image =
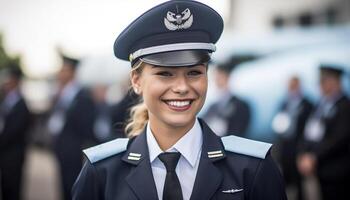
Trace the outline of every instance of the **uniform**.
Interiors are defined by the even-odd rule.
[[[124,133],[124,129],[126,125],[127,118],[130,111],[130,108],[138,102],[138,96],[134,93],[128,92],[118,103],[112,106],[111,110],[112,130],[113,132],[112,137],[115,138],[122,138],[127,136]]]
[[[78,86],[74,86],[75,89],[71,90],[74,95],[72,95],[70,100],[63,103],[59,101],[56,104],[51,116],[48,124],[51,132],[53,135],[53,148],[57,158],[62,179],[62,185],[64,193],[64,199],[71,199],[70,194],[71,188],[82,166],[82,155],[81,151],[86,143],[93,141],[93,134],[94,110],[94,105],[90,95],[86,90],[81,88]]]
[[[322,117],[322,123],[324,127],[324,135],[322,139],[318,140],[314,140],[306,139],[303,146],[303,152],[310,152],[314,153],[317,159],[317,175],[320,182],[321,190],[325,199],[347,199],[348,195],[345,193],[350,186],[350,155],[349,151],[350,137],[350,127],[349,123],[350,115],[350,101],[343,93],[342,95],[337,99],[329,113]],[[314,112],[315,115],[317,107]]]
[[[309,100],[302,96],[298,96],[293,99],[291,98],[287,99],[283,102],[281,107],[279,113],[275,116],[273,125],[279,125],[283,124],[283,120],[287,119],[289,123],[288,127],[275,127],[275,130],[279,137],[278,144],[278,155],[279,159],[282,169],[283,175],[287,185],[294,185],[297,187],[297,191],[298,199],[303,199],[303,196],[301,180],[301,176],[298,171],[296,163],[297,157],[297,150],[301,140],[302,141],[304,129],[306,121],[309,116],[311,112],[313,107]]]
[[[95,139],[93,133],[93,128],[95,116],[96,115],[95,108],[90,92],[79,85],[75,80],[76,71],[79,65],[79,60],[67,56],[61,53],[62,63],[61,69],[57,75],[58,90],[55,98],[54,105],[47,123],[49,132],[52,136],[53,143],[52,146],[58,162],[62,187],[63,199],[70,200],[71,188],[83,164],[82,160],[83,156],[81,151],[87,143],[92,143]]]
[[[220,139],[201,119],[200,121],[203,132],[203,142],[200,162],[192,194],[190,198],[194,200],[201,199],[260,199],[279,200],[286,199],[283,181],[270,155],[269,150],[271,145],[231,136]],[[145,133],[142,134],[130,140],[126,139],[118,139],[109,143],[94,147],[84,151],[89,160],[85,164],[73,188],[73,199],[84,199],[88,200],[99,199],[158,199],[152,174],[149,159]],[[133,155],[139,155],[136,159]]]
[[[250,108],[247,102],[234,95],[228,94],[226,95],[230,95],[225,98],[229,98],[226,101],[222,99],[220,101],[215,103],[208,108],[208,110],[203,117],[206,122],[208,123],[211,128],[215,129],[217,127],[216,133],[221,136],[222,133],[227,133],[242,137],[246,137],[247,130],[249,126],[250,120]]]
[[[160,115],[149,120],[150,127],[158,131],[159,125],[152,126],[152,122],[159,123],[162,119],[170,120],[174,113],[187,117],[186,120],[178,119],[180,123],[177,130],[183,130],[191,125],[188,121],[195,120],[195,111],[199,111],[201,107],[197,101],[204,102],[204,96],[207,88],[198,86],[207,83],[206,71],[206,64],[210,59],[211,53],[215,51],[215,44],[219,39],[223,29],[223,21],[220,15],[210,7],[197,1],[173,0],[161,4],[147,11],[129,25],[117,38],[114,44],[114,53],[117,58],[130,61],[131,65],[136,68],[143,63],[149,64],[143,69],[154,70],[165,66],[168,70],[164,73],[160,72],[153,75],[145,73],[143,81],[158,80],[164,80],[165,89],[160,91],[166,90],[171,94],[189,98],[189,93],[199,92],[193,104],[198,104],[196,108],[190,108],[188,99],[171,99],[174,106],[181,107],[181,103],[187,103],[188,116],[185,112],[163,110],[170,115],[168,118]],[[286,199],[283,187],[283,182],[277,168],[268,152],[271,145],[252,141],[232,136],[221,139],[213,133],[203,120],[199,120],[199,128],[202,138],[200,155],[190,198],[194,200],[215,199]],[[73,199],[77,200],[112,199],[160,199],[158,191],[160,178],[155,178],[150,148],[156,146],[148,143],[146,127],[141,134],[130,139],[124,138],[118,139],[83,151],[88,158],[73,188]],[[165,157],[170,155],[179,158],[185,156],[180,152],[170,152],[159,154],[159,158],[166,168],[166,174],[162,199],[188,199],[188,193],[181,191],[182,184],[175,173],[179,163]],[[180,87],[190,80],[196,87],[195,91],[185,91],[180,88],[189,88],[188,86]],[[156,95],[151,100],[157,101],[155,107],[163,109],[164,102]],[[154,93],[148,91],[154,86],[150,82],[141,97],[150,96]],[[187,131],[173,146],[176,146],[191,131]],[[149,107],[145,101],[146,113],[151,112]],[[182,81],[169,84],[169,79],[174,80]],[[174,128],[174,122],[170,122],[168,128]],[[180,69],[168,69],[175,67],[184,67]],[[134,88],[136,93],[140,94],[138,88]],[[191,70],[192,66],[198,70]],[[160,79],[151,79],[156,76]]]
[[[28,131],[31,121],[31,115],[23,98],[17,90],[14,90],[8,94],[4,101],[0,103],[0,182],[0,198],[2,191],[3,198],[7,200],[15,200],[20,199],[21,190],[22,170],[25,159],[25,152],[29,137],[28,136]]]
[[[256,59],[256,57],[252,55],[235,55],[225,62],[221,63],[216,66],[216,74],[215,81],[219,91],[219,96],[217,101],[211,105],[203,116],[203,118],[208,124],[219,136],[223,136],[229,133],[238,136],[243,137],[247,137],[247,132],[249,128],[251,120],[251,109],[249,103],[235,94],[233,94],[229,89],[229,79],[232,73],[238,65]]]
[[[343,72],[339,65],[331,64],[322,64],[320,67],[321,90],[323,95],[320,101],[307,121],[304,134],[304,140],[303,151],[312,154],[316,162],[315,167],[315,171],[321,186],[322,199],[326,200],[331,199],[349,199],[348,190],[350,187],[350,153],[349,149],[350,139],[350,126],[349,122],[350,116],[350,99],[343,93],[341,85],[341,76]]]

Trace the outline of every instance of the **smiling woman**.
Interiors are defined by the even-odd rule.
[[[162,199],[166,200],[231,199],[243,199],[254,200],[259,199],[282,200],[286,199],[282,178],[269,152],[271,144],[259,142],[233,136],[219,138],[197,115],[205,101],[208,85],[208,65],[211,55],[215,50],[215,45],[223,30],[223,21],[220,15],[210,7],[197,1],[181,0],[172,0],[159,5],[144,13],[127,27],[117,38],[114,45],[114,52],[117,58],[130,61],[132,68],[130,76],[134,92],[140,96],[141,102],[133,108],[130,122],[125,131],[131,139],[118,139],[84,150],[88,160],[85,164],[73,188],[73,199],[79,200],[116,199]]]
[[[207,88],[207,65],[203,64],[185,67],[167,67],[155,66],[141,62],[139,66],[133,70],[131,77],[132,83],[136,93],[142,95],[145,104],[148,109],[143,112],[147,112],[150,124],[150,126],[160,131],[154,132],[154,134],[161,133],[157,138],[162,138],[168,142],[170,137],[175,141],[166,143],[171,146],[162,146],[163,142],[158,140],[159,144],[165,149],[169,148],[193,127],[197,114],[204,105]],[[140,134],[139,130],[134,130],[130,129],[129,134],[133,135]]]

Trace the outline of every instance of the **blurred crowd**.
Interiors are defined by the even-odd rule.
[[[314,176],[317,178],[320,188],[322,199],[346,199],[350,196],[347,191],[350,185],[350,161],[349,157],[350,137],[350,125],[348,122],[350,115],[350,103],[349,99],[344,92],[341,81],[344,69],[340,66],[329,64],[321,64],[319,68],[319,84],[321,96],[314,105],[311,102],[302,92],[300,79],[295,76],[290,78],[286,96],[280,107],[279,111],[274,118],[273,123],[274,131],[278,134],[277,149],[277,158],[280,164],[285,180],[286,186],[294,187],[297,194],[297,199],[304,199],[304,189],[302,185],[304,179]]]
[[[346,70],[343,66],[333,63],[320,63],[318,67],[319,90],[320,96],[315,102],[311,101],[303,91],[301,79],[296,75],[291,75],[286,88],[285,96],[278,107],[276,113],[271,122],[272,129],[276,137],[273,155],[278,162],[288,191],[293,191],[293,195],[289,193],[289,199],[307,200],[305,180],[315,178],[319,186],[320,198],[324,200],[337,199],[348,199],[350,196],[347,190],[350,186],[350,101],[342,85],[342,80]],[[218,88],[218,101],[213,103],[203,116],[210,126],[221,136],[231,134],[247,138],[247,128],[251,122],[250,117],[252,115],[249,103],[239,97],[229,90],[228,76],[234,74],[233,69],[239,64],[255,59],[254,56],[233,56],[229,61],[218,65],[215,70],[215,82]]]
[[[61,54],[62,61],[62,65],[56,77],[56,87],[52,88],[53,92],[51,100],[51,107],[47,112],[43,113],[38,116],[31,113],[21,91],[21,80],[23,77],[23,72],[18,64],[12,64],[5,67],[1,71],[0,138],[0,173],[1,197],[5,200],[11,200],[20,199],[21,192],[23,168],[25,160],[27,146],[34,142],[35,135],[46,139],[36,139],[37,145],[45,146],[51,151],[57,160],[59,172],[61,179],[62,197],[67,200],[71,199],[70,194],[72,186],[81,169],[83,160],[82,149],[97,144],[116,138],[125,137],[123,129],[128,115],[128,110],[133,104],[137,103],[137,97],[133,92],[126,91],[124,98],[117,103],[112,105],[107,103],[106,98],[107,85],[98,85],[88,88],[82,86],[76,79],[76,72],[79,64],[79,60]],[[29,135],[38,123],[40,123],[41,128],[37,129],[33,135]]]

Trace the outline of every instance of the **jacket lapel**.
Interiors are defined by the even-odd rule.
[[[215,162],[225,158],[225,152],[220,137],[216,136],[210,128],[206,124],[203,120],[199,119],[200,123],[202,127],[203,135],[203,143],[202,148],[201,157],[192,194],[190,200],[204,199],[210,199],[218,189],[221,184],[223,178],[223,174],[217,166],[215,166]]]
[[[139,199],[152,199],[157,200],[158,197],[154,180],[149,159],[149,155],[148,150],[146,136],[146,129],[144,129],[143,133],[135,138],[128,149],[128,150],[122,159],[124,161],[135,166],[130,172],[126,179],[128,184],[135,193]]]

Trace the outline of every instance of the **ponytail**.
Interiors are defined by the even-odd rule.
[[[148,112],[147,108],[144,102],[142,102],[132,107],[130,113],[130,118],[127,125],[125,129],[125,131],[128,137],[133,137],[138,135],[141,133],[149,119]]]
[[[127,124],[125,128],[125,132],[128,137],[133,137],[139,135],[143,130],[147,123],[149,119],[148,113],[148,109],[142,99],[141,102],[138,104],[132,107],[130,111],[130,117]],[[132,69],[131,73],[137,73],[141,76],[142,69],[144,65],[145,64],[141,61],[137,62],[136,62]]]

